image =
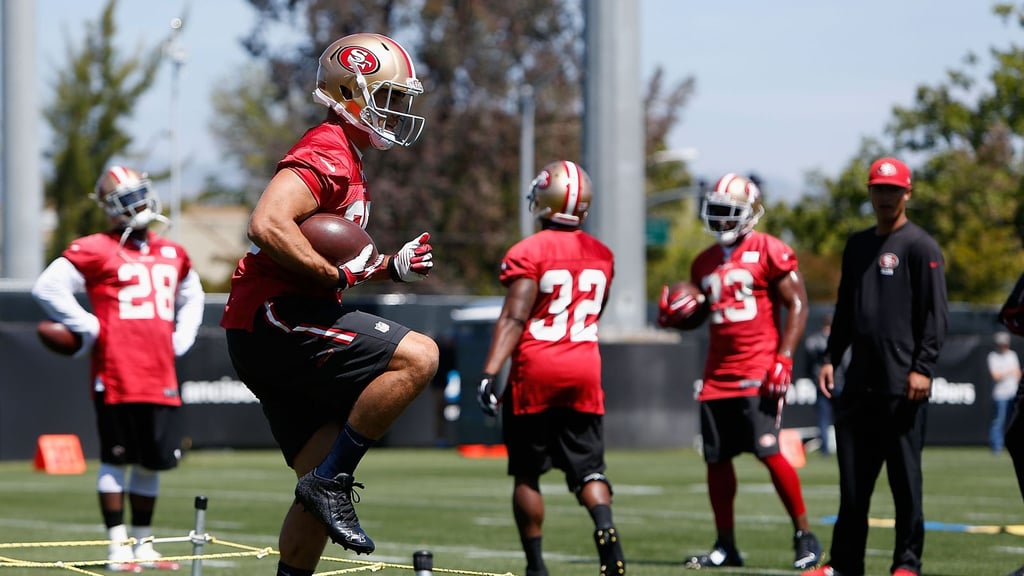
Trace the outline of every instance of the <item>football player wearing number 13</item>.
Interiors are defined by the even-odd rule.
[[[710,304],[709,322],[710,340],[701,390],[698,397],[708,489],[718,537],[711,551],[691,558],[685,564],[695,569],[743,565],[734,534],[734,503],[738,484],[732,460],[740,453],[751,451],[766,468],[793,524],[794,569],[805,569],[819,563],[821,545],[809,529],[799,477],[791,464],[781,455],[778,441],[781,411],[791,379],[792,356],[801,339],[808,315],[805,286],[793,250],[776,237],[753,230],[764,211],[760,191],[755,182],[735,174],[725,174],[705,195],[702,213],[706,231],[717,238],[717,243],[701,252],[691,265],[690,281],[702,288]],[[784,320],[784,326],[777,325],[777,316]],[[663,297],[660,308],[668,306]]]
[[[509,248],[501,264],[500,281],[509,289],[494,330],[478,391],[478,399],[484,413],[494,416],[502,404],[503,438],[508,451],[508,474],[513,477],[513,513],[527,561],[526,576],[547,576],[541,547],[544,511],[538,478],[553,467],[563,470],[568,488],[593,519],[601,576],[625,575],[625,562],[611,512],[612,486],[605,472],[603,432],[604,397],[601,382],[601,360],[598,344],[598,325],[613,277],[613,254],[607,246],[580,229],[592,201],[591,181],[583,169],[571,161],[549,163],[534,180],[529,198],[534,216],[540,219],[541,230]],[[495,378],[508,358],[512,359],[507,385],[502,393]]]
[[[180,396],[174,360],[192,347],[203,315],[204,295],[199,278],[182,246],[147,229],[153,221],[167,221],[160,213],[160,204],[146,175],[124,166],[112,166],[101,175],[91,196],[108,215],[112,226],[107,231],[77,238],[39,275],[31,293],[50,319],[60,322],[82,336],[82,346],[74,356],[91,356],[90,380],[101,449],[97,483],[100,508],[109,536],[108,568],[113,571],[142,572],[143,565],[160,569],[177,569],[177,563],[163,561],[148,539],[159,487],[159,472],[176,468],[181,455]],[[76,301],[75,292],[85,291],[94,311],[88,312]],[[131,534],[124,523],[124,492],[131,506]],[[127,544],[129,536],[138,539],[134,547]]]

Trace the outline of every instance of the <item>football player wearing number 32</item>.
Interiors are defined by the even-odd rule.
[[[355,469],[364,455],[429,383],[438,366],[438,347],[432,339],[395,322],[341,305],[341,292],[369,280],[412,282],[424,279],[434,266],[428,233],[420,233],[394,253],[369,260],[370,250],[338,266],[316,252],[299,227],[313,213],[328,213],[342,216],[366,228],[371,201],[363,173],[363,151],[411,145],[420,135],[425,118],[413,114],[413,99],[424,92],[410,56],[398,42],[380,34],[358,33],[335,40],[320,55],[313,100],[327,108],[325,120],[308,130],[282,159],[251,214],[248,234],[254,245],[236,268],[221,325],[226,329],[229,355],[240,378],[258,398],[285,459],[299,478],[279,535],[278,576],[309,576],[315,570],[328,538],[357,554],[374,552],[375,544],[361,527],[352,503],[358,499]]]
[[[526,576],[547,576],[541,546],[544,512],[539,477],[554,467],[564,471],[567,487],[593,518],[601,576],[625,575],[625,562],[611,510],[612,488],[605,472],[603,432],[604,397],[601,382],[601,359],[598,346],[598,322],[608,297],[614,269],[612,251],[602,243],[580,229],[592,201],[591,181],[584,170],[571,161],[549,163],[534,180],[529,198],[534,216],[540,219],[541,230],[509,248],[501,264],[500,282],[509,289],[496,324],[477,393],[482,410],[493,417],[501,404],[503,436],[508,452],[508,474],[513,477],[513,513],[527,561]],[[508,358],[512,357],[507,386],[501,387],[495,379]]]
[[[793,524],[794,569],[804,569],[816,565],[820,560],[821,545],[809,529],[799,476],[779,450],[779,433],[781,412],[791,380],[792,357],[805,328],[808,312],[805,286],[793,250],[776,237],[753,230],[763,212],[760,189],[751,179],[727,173],[706,193],[701,213],[706,229],[718,242],[701,252],[691,265],[690,281],[702,288],[710,304],[709,323],[710,339],[702,386],[698,399],[709,495],[718,536],[711,552],[691,557],[685,564],[694,569],[744,565],[736,544],[734,504],[738,484],[732,460],[742,452],[751,452],[764,464]],[[776,324],[776,317],[784,318],[784,328]]]
[[[100,508],[109,536],[108,570],[140,573],[144,566],[160,569],[177,569],[177,563],[163,561],[148,539],[159,487],[159,472],[175,468],[181,456],[180,396],[174,360],[192,347],[203,316],[204,295],[199,278],[182,246],[147,229],[152,222],[166,220],[160,213],[160,203],[146,175],[125,166],[112,166],[101,175],[91,196],[109,216],[111,226],[107,231],[77,238],[39,275],[31,293],[50,319],[58,321],[82,336],[82,346],[74,356],[90,355],[90,380],[101,449],[97,483]],[[127,491],[131,512],[131,534],[124,523],[124,495]],[[94,312],[84,310],[73,294],[85,291]],[[128,545],[129,536],[138,539],[134,546]]]

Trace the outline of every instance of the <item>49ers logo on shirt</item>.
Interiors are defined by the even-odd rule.
[[[373,73],[380,69],[380,62],[372,52],[361,46],[349,46],[341,49],[338,55],[338,60],[341,65],[352,72],[358,72],[364,75],[368,75]]]
[[[878,261],[881,275],[892,276],[895,270],[899,264],[899,258],[894,254],[890,252],[880,254]]]

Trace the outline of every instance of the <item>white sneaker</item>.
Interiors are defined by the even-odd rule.
[[[131,546],[127,545],[111,545],[109,548],[107,570],[115,572],[142,573],[143,568],[140,564],[133,562],[134,558]]]
[[[134,553],[134,558],[141,561],[141,567],[151,569],[175,571],[180,570],[180,564],[173,561],[162,560],[162,555],[154,549],[151,542],[145,541],[135,546]]]

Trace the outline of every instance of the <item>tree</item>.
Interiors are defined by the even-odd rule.
[[[784,228],[793,231],[801,258],[810,253],[837,269],[847,234],[874,225],[864,176],[872,159],[890,154],[918,161],[914,167],[914,191],[907,209],[912,220],[931,232],[945,252],[947,286],[951,301],[992,304],[1001,302],[1024,266],[1024,253],[1021,249],[1024,236],[1024,182],[1020,157],[1015,150],[1024,135],[1024,48],[990,49],[994,65],[985,77],[979,57],[966,55],[963,69],[949,70],[945,81],[933,86],[918,86],[912,107],[895,107],[886,131],[893,143],[887,148],[872,140],[865,143],[837,180],[822,179],[823,195],[805,197],[785,212]],[[1014,17],[1024,27],[1024,7],[1001,3],[993,11],[1007,22]],[[813,290],[814,296],[823,296],[823,290]],[[812,279],[820,287],[823,278]]]
[[[504,251],[519,238],[518,210],[524,200],[519,181],[519,103],[524,87],[530,86],[535,96],[536,167],[561,157],[580,158],[582,138],[583,16],[576,0],[525,0],[518,2],[471,2],[388,0],[347,1],[305,0],[250,0],[258,20],[243,44],[262,68],[244,96],[222,90],[218,96],[218,111],[233,126],[220,132],[221,140],[234,159],[244,159],[261,182],[248,190],[261,191],[283,151],[272,135],[292,133],[289,144],[297,138],[296,126],[309,126],[321,119],[326,110],[309,102],[320,50],[336,38],[367,29],[397,38],[413,55],[426,91],[415,104],[428,120],[423,136],[413,148],[366,155],[366,169],[378,208],[373,211],[368,227],[381,250],[393,249],[426,229],[436,234],[431,242],[444,263],[428,281],[397,289],[454,293],[498,293],[496,267]],[[659,111],[653,122],[661,135],[648,143],[650,151],[664,148],[664,136],[678,118],[678,109],[688,92],[677,89],[647,103]],[[289,46],[274,45],[268,40],[275,26],[300,27],[301,37]],[[274,117],[252,117],[270,109]],[[376,288],[394,291],[395,285]]]
[[[112,44],[117,31],[114,16],[117,0],[108,0],[97,23],[89,23],[81,45],[77,49],[67,48],[67,67],[59,72],[54,88],[55,99],[44,108],[44,115],[53,132],[53,140],[46,154],[53,162],[53,173],[44,186],[46,200],[56,209],[58,226],[51,237],[47,250],[47,258],[55,258],[73,238],[108,227],[106,216],[88,196],[98,177],[111,159],[126,153],[132,144],[132,138],[119,123],[130,115],[142,94],[152,85],[161,60],[161,48],[136,50],[133,56],[121,59]]]

